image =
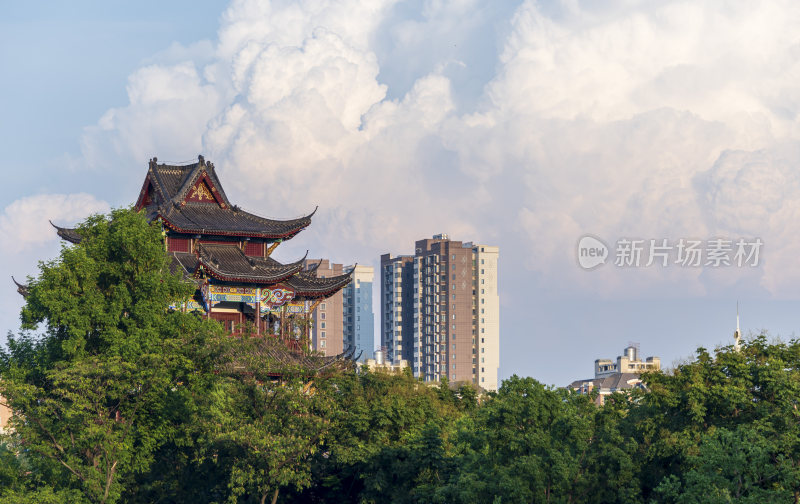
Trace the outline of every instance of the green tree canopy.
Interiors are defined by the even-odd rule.
[[[22,312],[23,328],[32,332],[43,326],[44,332],[37,336],[10,337],[7,349],[0,355],[0,391],[16,414],[11,420],[17,450],[24,448],[30,476],[17,482],[17,489],[7,489],[6,500],[12,501],[47,482],[56,493],[77,491],[91,502],[115,502],[124,491],[120,481],[129,474],[148,470],[156,449],[178,433],[183,409],[190,409],[199,385],[211,374],[212,350],[217,327],[192,315],[166,308],[189,297],[196,287],[170,271],[158,223],[148,223],[142,214],[125,209],[91,217],[78,228],[83,239],[78,245],[64,246],[58,259],[40,264],[39,277],[29,279],[29,294]]]

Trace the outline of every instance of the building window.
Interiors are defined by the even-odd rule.
[[[320,314],[320,318],[324,320],[326,318],[326,314],[327,313],[323,312]]]
[[[452,260],[455,260],[456,258],[456,256],[454,255],[452,255]]]
[[[483,266],[484,262],[484,259],[481,259],[481,263]]]
[[[326,333],[325,331],[321,331],[321,338],[325,338],[326,337]]]
[[[324,340],[323,339],[320,343],[320,347],[323,348],[327,347],[326,346],[326,341]]]
[[[484,279],[481,279],[481,283],[482,285],[486,283],[485,282]]]
[[[454,273],[452,276],[452,280],[456,281],[454,280],[456,280],[456,276]]]
[[[456,299],[456,295],[454,292],[452,295],[452,299],[454,300]]]
[[[481,292],[482,295],[483,293],[484,295],[485,291],[482,287]]]
[[[325,310],[326,308],[326,303],[321,303],[320,308],[321,310]]]
[[[484,308],[481,308],[481,314],[484,314]]]
[[[326,324],[323,320],[323,322],[321,322],[321,328],[324,329],[326,328]]]

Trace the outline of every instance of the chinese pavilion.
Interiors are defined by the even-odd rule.
[[[350,274],[326,278],[317,277],[315,268],[303,269],[304,258],[284,265],[270,256],[279,244],[292,238],[309,225],[316,209],[311,214],[292,220],[274,220],[248,213],[229,201],[212,164],[199,155],[197,163],[186,165],[158,164],[157,158],[151,159],[135,208],[146,213],[148,220],[161,222],[163,230],[166,252],[171,256],[173,267],[197,283],[198,289],[193,299],[176,308],[196,312],[222,323],[232,335],[249,331],[257,335],[274,335],[284,340],[290,348],[300,350],[302,340],[308,341],[311,314],[321,301],[337,292],[350,282]],[[76,244],[81,238],[76,230],[56,227],[58,236]]]

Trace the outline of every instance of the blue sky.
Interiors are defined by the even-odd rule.
[[[730,343],[739,299],[743,330],[790,337],[799,329],[800,236],[794,231],[800,210],[800,120],[798,8],[792,1],[721,6],[712,2],[633,2],[421,0],[222,2],[52,3],[6,4],[0,17],[0,111],[0,139],[6,176],[0,203],[0,227],[6,237],[0,249],[5,277],[35,274],[36,261],[56,256],[59,245],[46,220],[69,225],[92,213],[131,203],[138,193],[149,157],[172,161],[193,160],[200,152],[217,165],[229,195],[242,206],[261,215],[289,219],[321,205],[312,227],[278,250],[280,259],[292,259],[306,252],[346,263],[377,264],[379,253],[411,253],[414,241],[442,231],[457,239],[501,246],[501,378],[517,373],[560,385],[591,375],[594,358],[617,356],[629,341],[640,342],[643,355],[659,355],[667,365],[690,355],[696,347]],[[758,267],[615,267],[613,245],[619,239],[756,239],[764,240]],[[612,245],[610,262],[590,272],[578,267],[576,243],[589,233]],[[0,309],[3,330],[15,330],[20,302],[10,283],[6,302]]]

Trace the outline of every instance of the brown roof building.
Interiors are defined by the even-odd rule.
[[[381,344],[386,347],[388,361],[396,364],[403,360],[409,362],[415,375],[427,381],[438,381],[445,377],[451,382],[472,382],[488,390],[496,390],[498,385],[499,351],[499,300],[497,286],[499,248],[451,240],[443,233],[432,238],[416,241],[414,255],[395,257],[388,254],[381,255]]]

